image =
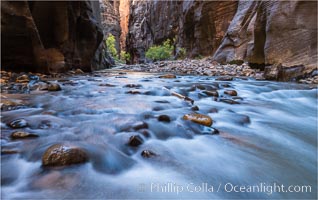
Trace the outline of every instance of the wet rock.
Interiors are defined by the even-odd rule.
[[[162,103],[166,104],[167,103],[171,103],[169,101],[165,100],[157,100],[154,102],[158,103]]]
[[[171,79],[176,78],[176,75],[172,74],[167,74],[159,76],[159,78]]]
[[[108,87],[116,87],[116,85],[105,83],[107,84],[99,84],[99,86]]]
[[[195,85],[195,87],[201,90],[205,90],[206,89],[205,86],[198,84],[199,85]]]
[[[88,162],[89,158],[87,154],[84,150],[79,147],[71,145],[59,144],[55,144],[48,148],[45,152],[42,157],[42,165],[45,166],[65,166],[75,164],[83,163]]]
[[[228,84],[224,83],[226,84],[221,84],[222,87],[227,88],[232,87],[230,86],[232,85]]]
[[[207,91],[203,91],[203,93],[209,96],[211,96],[218,97],[219,95],[218,91],[214,90],[216,91],[209,90],[205,90]]]
[[[233,90],[228,90],[224,91],[224,95],[225,94],[232,96],[237,96],[237,91]]]
[[[9,81],[3,78],[0,78],[0,84],[2,85],[7,83]]]
[[[194,100],[186,96],[180,94],[176,92],[171,92],[171,96],[172,95],[184,100],[185,101],[189,101],[192,105],[194,102]]]
[[[76,75],[77,74],[84,74],[84,72],[80,69],[79,68],[74,71]]]
[[[125,93],[129,94],[141,94],[141,92],[137,90],[132,90]]]
[[[134,88],[140,88],[143,86],[139,84],[128,84],[123,87]]]
[[[16,131],[12,133],[10,137],[13,139],[23,139],[32,138],[39,137],[39,136],[35,134],[22,131]]]
[[[214,123],[213,122],[212,118],[206,115],[195,113],[190,113],[192,114],[187,114],[183,116],[184,121],[185,120],[189,120],[196,123],[206,126],[210,126]]]
[[[149,131],[150,130],[144,129],[142,129],[138,131],[144,136],[144,137],[149,138],[151,135]]]
[[[171,121],[169,116],[167,115],[161,115],[158,117],[158,121],[165,122],[170,122]]]
[[[60,91],[61,90],[61,86],[57,83],[50,83],[48,86],[48,91]]]
[[[233,96],[232,99],[235,100],[243,100],[243,98],[238,96]]]
[[[205,127],[203,131],[202,130],[201,134],[212,135],[219,134],[219,130],[215,128],[209,127]]]
[[[193,106],[192,105],[191,110],[195,111],[199,111],[199,107],[197,106]]]
[[[220,98],[220,102],[223,102],[229,104],[240,104],[240,103],[234,100],[230,99],[226,99],[222,98],[221,100]]]
[[[14,128],[23,128],[28,126],[28,124],[26,120],[22,119],[18,119],[11,121],[8,125],[9,127]]]
[[[1,104],[0,102],[1,111],[6,111],[13,110],[25,107],[22,103],[18,102],[19,101],[5,99],[1,99]]]
[[[132,127],[134,130],[147,129],[148,128],[148,124],[145,122],[138,122],[134,124],[133,123]]]
[[[2,155],[14,154],[18,154],[20,152],[18,150],[10,149],[2,149],[1,152]]]
[[[137,147],[138,146],[142,144],[143,144],[144,141],[141,136],[137,135],[134,135],[130,137],[128,143],[129,146]]]
[[[25,83],[29,82],[29,76],[25,74],[23,75],[22,75],[16,78],[16,82],[19,83]]]
[[[154,106],[152,110],[155,111],[160,111],[166,109],[164,107],[160,106],[155,106],[155,108]]]
[[[149,150],[144,150],[141,152],[141,156],[145,158],[149,158],[157,156],[158,155],[153,152]]]
[[[214,80],[221,81],[232,81],[233,79],[233,77],[229,76],[222,76],[217,78]]]

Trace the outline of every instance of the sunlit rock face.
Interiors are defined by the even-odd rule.
[[[256,64],[275,65],[267,68],[267,78],[285,81],[303,75],[310,74],[312,70],[316,68],[317,60],[317,1],[240,1],[238,7],[237,11],[221,44],[217,51],[214,55],[214,59],[220,62],[228,62],[234,60],[244,60]]]
[[[126,50],[126,39],[128,32],[128,28],[130,9],[130,0],[120,0],[119,10],[120,16],[120,25],[121,29],[120,44],[122,50]]]
[[[25,1],[16,2],[4,1],[1,6],[2,61],[1,66],[6,69],[26,71],[39,71],[44,73],[65,71],[71,68],[80,68],[86,71],[90,71],[102,63],[101,60],[93,59],[97,50],[103,38],[103,34],[100,22],[100,6],[98,1],[65,1],[61,2]],[[101,55],[101,50],[96,53]],[[100,56],[96,55],[97,59]]]
[[[218,47],[236,11],[237,3],[236,1],[222,1],[218,2],[214,1],[132,1],[130,7],[129,26],[129,30],[126,43],[127,49],[131,54],[132,62],[145,62],[145,51],[152,45],[161,43],[168,38],[176,40],[176,46],[184,48],[187,50],[187,55],[191,57],[204,56],[212,55]]]

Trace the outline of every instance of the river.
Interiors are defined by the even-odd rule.
[[[1,112],[1,139],[2,149],[15,150],[19,153],[1,155],[2,199],[102,199],[111,198],[150,199],[189,198],[214,199],[212,198],[241,199],[245,198],[256,199],[272,198],[283,199],[317,199],[317,88],[303,84],[237,79],[230,81],[216,81],[215,77],[199,76],[179,76],[175,79],[160,79],[157,74],[103,70],[94,73],[94,76],[75,76],[59,82],[63,89],[57,92],[33,91],[29,94],[3,94],[4,96],[22,100],[27,106],[20,109]],[[74,143],[89,152],[89,162],[65,167],[46,168],[42,167],[41,158],[46,148],[57,143]],[[13,140],[9,137],[13,130],[5,124],[22,117],[30,125],[22,130],[38,134],[37,138],[18,140]],[[211,134],[212,129],[182,119],[183,115],[194,112],[192,109],[195,104],[200,109],[196,112],[210,116],[213,120],[212,127],[218,130],[220,134]],[[223,98],[232,98],[223,93],[229,89],[237,90],[238,96],[233,100],[238,104],[230,104],[219,100]],[[144,142],[136,148],[126,144],[131,135],[140,135]],[[203,89],[217,89],[220,98],[208,96],[203,93]],[[170,94],[176,92],[194,100],[194,105]],[[153,152],[156,156],[146,157],[140,156],[145,149]],[[158,121],[159,115],[168,115],[171,121]],[[147,123],[144,129],[133,130],[134,125]],[[309,187],[311,191],[297,191]],[[286,191],[276,191],[283,186]]]

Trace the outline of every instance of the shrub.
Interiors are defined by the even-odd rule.
[[[109,34],[109,36],[107,38],[105,42],[106,42],[106,44],[108,51],[115,60],[118,60],[118,53],[116,47],[116,41],[115,37],[111,34]]]
[[[130,54],[122,50],[120,56],[121,54],[120,58],[121,60],[125,62],[125,61],[129,61],[130,59]]]
[[[146,53],[146,58],[156,61],[157,60],[166,60],[171,58],[172,57],[173,49],[174,48],[172,44],[171,46],[171,42],[170,39],[168,39],[161,45],[155,45],[149,48]]]
[[[241,65],[245,62],[242,60],[232,60],[228,63],[231,64]]]

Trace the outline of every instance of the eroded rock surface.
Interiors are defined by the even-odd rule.
[[[235,60],[243,60],[260,65],[271,65],[264,76],[269,79],[288,81],[295,77],[298,78],[304,75],[308,75],[316,68],[317,60],[317,1],[240,1],[238,7],[237,12],[234,17],[220,46],[214,55],[214,59],[220,62],[229,62]]]
[[[27,1],[18,1],[20,2],[6,1],[2,2],[1,9],[1,30],[2,48],[5,50],[1,52],[2,62],[2,67],[5,69],[27,71],[37,71],[46,73],[53,72],[60,72],[65,71],[71,68],[79,68],[85,71],[90,71],[98,67],[99,63],[93,57],[100,55],[101,51],[97,51],[103,38],[103,34],[100,21],[100,6],[98,1],[86,1],[65,1],[61,2]]]

